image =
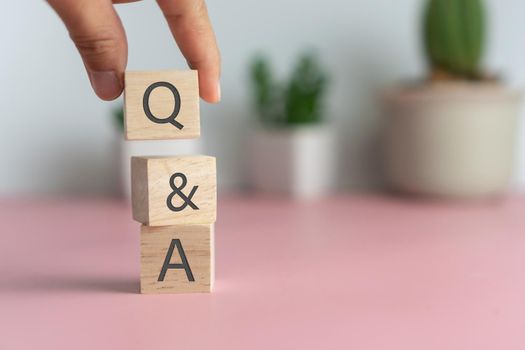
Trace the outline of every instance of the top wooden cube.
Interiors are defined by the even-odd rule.
[[[200,133],[198,73],[193,70],[184,71],[125,71],[124,107],[125,135],[126,140],[152,140],[175,139],[187,139],[198,138]]]

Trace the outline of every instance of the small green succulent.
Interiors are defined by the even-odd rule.
[[[297,125],[323,122],[324,99],[328,81],[327,75],[321,66],[317,54],[308,51],[300,56],[292,72],[288,82],[276,82],[268,59],[263,56],[256,56],[251,65],[251,79],[254,105],[257,111],[259,119],[265,125],[276,126]]]

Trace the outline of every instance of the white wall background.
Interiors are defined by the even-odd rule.
[[[301,0],[209,0],[208,5],[223,55],[222,102],[219,106],[202,105],[203,140],[207,153],[218,156],[219,180],[222,187],[232,189],[242,186],[242,145],[251,117],[246,81],[247,62],[256,51],[263,51],[272,57],[278,70],[284,72],[300,51],[306,47],[317,47],[334,81],[328,101],[329,117],[339,124],[343,142],[341,179],[343,186],[355,189],[372,188],[381,182],[376,141],[380,119],[377,93],[383,87],[400,79],[421,77],[425,67],[420,53],[419,38],[419,18],[423,0],[372,1],[342,0],[309,1]],[[99,101],[92,92],[79,57],[61,22],[44,1],[10,1],[3,4],[0,18],[0,195],[55,193],[83,193],[96,194],[113,192],[117,181],[116,146],[120,137],[112,123],[110,112],[117,104]],[[129,40],[129,69],[183,68],[185,64],[174,43],[160,12],[153,1],[118,6]],[[492,24],[487,66],[504,74],[512,86],[525,87],[525,3],[521,0],[489,0]],[[525,142],[521,142],[516,183],[525,189]],[[525,128],[521,128],[521,139],[525,139]]]

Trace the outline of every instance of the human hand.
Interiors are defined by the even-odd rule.
[[[66,26],[81,56],[87,71],[92,86],[96,94],[103,100],[112,100],[118,97],[122,92],[124,84],[124,73],[127,63],[127,42],[125,32],[121,22],[112,4],[136,1],[133,0],[47,0],[58,14]],[[156,0],[164,15],[173,35],[190,68],[198,70],[199,77],[200,95],[206,102],[215,103],[220,100],[220,55],[213,30],[210,23],[204,0]]]

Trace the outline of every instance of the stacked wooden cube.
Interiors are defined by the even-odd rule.
[[[216,220],[216,163],[214,157],[195,155],[164,157],[149,156],[131,157],[131,173],[133,218],[141,224],[141,293],[178,293],[211,292],[214,280],[214,224]],[[189,139],[200,137],[199,95],[197,71],[125,72],[125,138],[129,140]]]

